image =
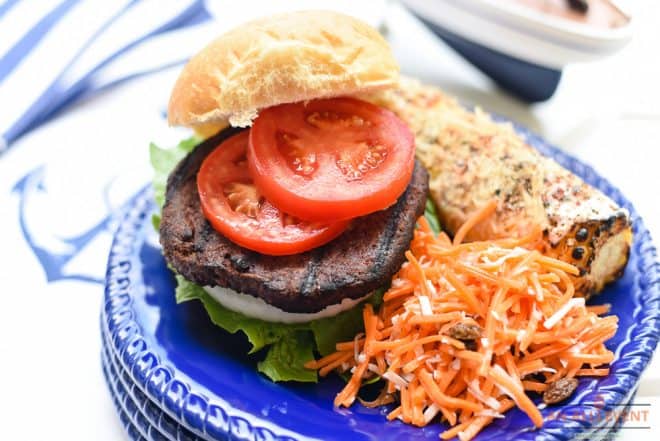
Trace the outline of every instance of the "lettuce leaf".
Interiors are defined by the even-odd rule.
[[[314,342],[309,332],[294,332],[289,335],[280,339],[270,347],[264,360],[258,363],[258,370],[274,381],[284,381],[317,382],[317,377],[316,372],[304,368],[304,363],[314,358]]]
[[[317,350],[323,356],[327,355],[335,351],[335,343],[343,341],[349,341],[353,339],[356,333],[363,330],[362,311],[362,307],[355,307],[336,316],[317,320],[309,323],[309,326],[314,336],[314,340]]]
[[[429,225],[436,235],[441,231],[440,223],[438,218],[436,205],[430,197],[428,197],[426,202],[424,215],[429,224]]]
[[[217,302],[201,287],[177,274],[176,302],[180,303],[196,299],[201,301],[213,323],[231,333],[240,331],[245,334],[252,347],[250,353],[267,348],[266,358],[257,364],[259,370],[274,381],[288,381],[317,382],[316,372],[305,369],[304,363],[314,358],[314,349],[323,355],[333,352],[335,344],[339,341],[351,340],[363,328],[361,308],[357,307],[333,317],[318,320],[307,323],[297,324],[271,323],[252,318],[226,308]],[[379,290],[371,299],[377,300],[382,296],[383,290]]]
[[[358,333],[363,331],[362,308],[358,306],[335,316],[300,324],[271,323],[252,318],[226,308],[217,302],[199,286],[177,275],[176,302],[180,303],[197,299],[202,303],[213,323],[231,333],[243,332],[251,345],[250,354],[264,349],[266,355],[257,365],[258,370],[274,381],[287,381],[314,382],[318,380],[316,372],[304,368],[304,363],[314,358],[315,353],[326,355],[333,352],[337,342],[350,340]],[[152,143],[150,147],[151,164],[155,171],[153,181],[154,197],[160,209],[164,205],[167,177],[176,166],[202,139],[193,137],[180,142],[175,148],[163,149]],[[425,215],[434,231],[439,232],[439,225],[434,204],[429,200],[426,205]],[[378,307],[382,301],[382,296],[388,287],[384,287],[373,294],[367,301]],[[153,225],[158,230],[160,222],[160,214],[153,214]]]
[[[249,353],[253,353],[269,345],[276,343],[296,330],[293,325],[289,325],[277,323],[269,323],[256,319],[248,317],[242,314],[228,309],[217,302],[202,288],[177,274],[176,302],[180,303],[195,299],[200,300],[205,308],[212,322],[216,325],[221,327],[232,334],[241,331],[245,334],[252,347]]]
[[[160,209],[164,205],[167,180],[169,175],[179,162],[201,142],[201,139],[197,137],[191,137],[180,142],[176,147],[168,149],[162,149],[152,142],[149,147],[150,151],[150,160],[154,173],[152,184],[154,192],[154,198]],[[151,217],[155,230],[159,230],[160,220],[160,214],[155,214]]]

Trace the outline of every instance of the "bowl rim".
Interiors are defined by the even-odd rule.
[[[530,7],[511,1],[467,0],[443,0],[463,6],[479,16],[481,11],[503,17],[512,17],[538,30],[539,26],[549,32],[559,32],[577,38],[593,40],[615,41],[624,40],[631,36],[634,25],[634,20],[631,13],[610,0],[608,1],[629,19],[625,25],[614,28],[607,28],[591,26],[542,12]]]
[[[625,25],[614,28],[591,26],[539,11],[533,8],[511,1],[473,0],[435,0],[446,2],[478,16],[485,18],[493,17],[515,19],[518,24],[525,25],[538,32],[539,27],[548,32],[558,32],[576,38],[604,41],[615,41],[624,40],[630,37],[634,24],[633,14],[620,5],[610,1],[628,20]]]
[[[547,14],[513,2],[485,0],[437,0],[433,2],[426,0],[401,0],[416,17],[440,27],[470,42],[527,62],[560,71],[566,64],[593,60],[613,54],[625,46],[633,37],[635,25],[632,17],[624,26],[617,28],[599,28],[578,23],[559,17],[552,17]]]

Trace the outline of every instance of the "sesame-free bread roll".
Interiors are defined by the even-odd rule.
[[[376,30],[353,17],[329,11],[302,11],[276,15],[246,23],[224,34],[212,42],[190,60],[181,73],[172,92],[168,109],[168,117],[170,125],[181,125],[199,128],[224,125],[227,121],[234,126],[249,126],[260,109],[283,103],[296,102],[318,98],[353,94],[372,91],[394,85],[398,81],[399,68],[386,42]]]

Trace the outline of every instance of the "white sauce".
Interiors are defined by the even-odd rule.
[[[313,313],[290,313],[276,307],[267,303],[262,299],[246,294],[237,292],[227,288],[215,286],[205,286],[203,288],[210,296],[224,307],[233,311],[238,312],[250,317],[270,322],[291,323],[303,323],[323,318],[335,316],[341,312],[351,309],[363,300],[369,297],[371,293],[357,299],[343,299],[341,303],[328,306],[320,311]]]

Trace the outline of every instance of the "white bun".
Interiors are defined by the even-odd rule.
[[[168,108],[169,124],[196,127],[230,124],[236,126],[249,126],[260,109],[284,103],[304,101],[317,98],[355,94],[372,91],[396,85],[400,71],[387,43],[375,29],[353,17],[329,11],[303,11],[272,16],[246,23],[220,36],[189,61],[178,78],[171,95]]]

